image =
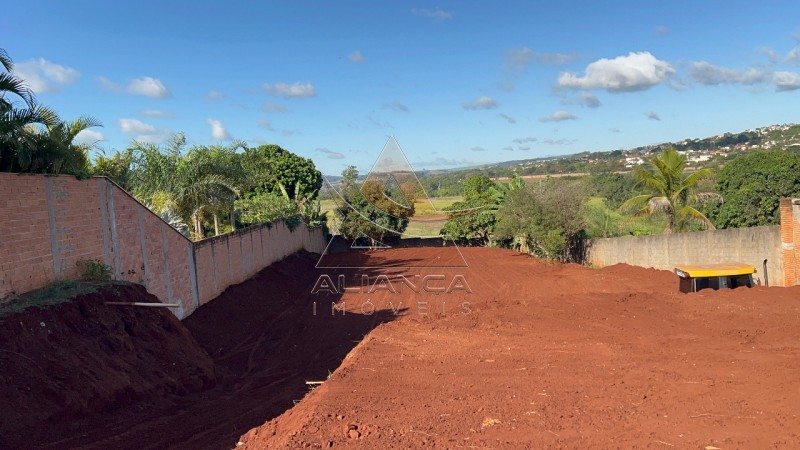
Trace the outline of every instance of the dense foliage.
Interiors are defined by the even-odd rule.
[[[101,126],[100,122],[90,117],[82,117],[73,121],[64,121],[53,111],[39,104],[33,92],[13,72],[13,62],[5,50],[0,49],[0,65],[3,70],[0,74],[0,171],[63,174],[71,174],[84,177],[90,175],[90,166],[88,152],[94,144],[88,143],[78,143],[74,140],[80,132],[89,128]]]
[[[709,169],[701,169],[691,173],[685,173],[686,157],[680,154],[674,149],[669,149],[651,158],[646,165],[638,167],[633,174],[637,186],[647,192],[630,198],[619,208],[624,211],[633,211],[635,216],[665,214],[668,220],[665,232],[670,233],[683,230],[691,223],[699,224],[704,227],[714,229],[714,224],[694,207],[705,199],[705,193],[697,193],[697,187],[701,180],[711,177],[712,173]]]
[[[392,200],[392,192],[384,185],[370,180],[358,184],[358,170],[353,166],[349,166],[343,171],[339,190],[341,197],[336,199],[338,206],[336,213],[339,223],[339,231],[346,239],[360,239],[365,237],[381,243],[387,243],[397,240],[406,228],[408,223],[408,218],[414,214],[414,198],[406,199],[409,204],[404,206],[398,201]]]
[[[783,197],[800,197],[800,155],[783,151],[770,151],[753,153],[731,161],[717,174],[717,190],[724,199],[724,203],[708,212],[710,217],[717,227],[724,228],[757,226],[779,223],[779,200]]]

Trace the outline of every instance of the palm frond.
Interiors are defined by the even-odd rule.
[[[643,194],[634,197],[624,202],[619,208],[619,212],[628,212],[635,209],[639,209],[648,204],[651,198],[655,197],[650,194]]]
[[[696,209],[690,206],[684,206],[676,211],[676,216],[681,220],[690,221],[695,222],[701,224],[704,228],[712,230],[716,229],[712,222],[703,214]]]

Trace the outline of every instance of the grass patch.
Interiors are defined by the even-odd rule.
[[[8,299],[0,303],[0,317],[19,312],[31,307],[43,307],[55,305],[65,302],[75,297],[82,295],[96,292],[102,286],[111,284],[110,282],[94,281],[55,281],[42,288]]]

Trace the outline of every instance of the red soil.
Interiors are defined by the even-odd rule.
[[[124,301],[159,302],[140,285],[117,284],[59,305],[45,308],[30,308],[21,313],[0,317],[0,448],[29,448],[40,440],[50,441],[55,447],[64,447],[58,441],[72,434],[92,431],[81,429],[80,422],[86,418],[110,413],[133,404],[141,404],[167,396],[182,396],[212,387],[214,383],[214,364],[184,326],[164,308],[136,308],[124,306],[105,306],[104,301]]]
[[[130,399],[113,413],[77,417],[68,407],[61,419],[15,428],[6,444],[11,447],[164,448],[313,448],[324,447],[404,448],[426,446],[446,448],[594,448],[627,447],[678,448],[800,448],[800,347],[798,343],[800,287],[743,289],[683,295],[677,291],[677,278],[669,272],[620,265],[598,270],[572,265],[548,264],[503,249],[461,248],[469,268],[398,269],[402,260],[434,261],[442,248],[375,250],[362,255],[360,262],[369,267],[371,257],[392,269],[314,269],[318,257],[302,253],[272,266],[197,311],[183,323],[212,358],[216,368],[216,385],[202,392],[163,394],[160,398]],[[345,274],[350,291],[342,295],[309,293],[321,273],[336,281],[338,273]],[[428,288],[446,286],[460,274],[473,292],[426,293],[413,275],[432,275]],[[367,292],[380,274],[392,274],[374,293],[360,293],[361,274],[371,275]],[[418,284],[417,294],[393,277],[398,273]],[[167,358],[178,350],[166,343],[156,353]],[[306,396],[306,380],[325,382]],[[334,300],[347,311],[330,313]],[[19,353],[34,357],[24,347],[15,347]]]

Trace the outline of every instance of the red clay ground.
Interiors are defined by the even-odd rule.
[[[336,281],[339,272],[314,268],[318,256],[302,253],[274,265],[200,309],[182,323],[215,363],[214,385],[201,392],[184,391],[129,399],[114,410],[76,415],[67,404],[59,417],[18,427],[4,422],[5,445],[12,448],[270,448],[336,447],[403,448],[426,446],[442,448],[707,448],[800,448],[800,345],[798,341],[800,288],[760,288],[692,294],[678,294],[676,277],[668,272],[621,266],[597,270],[571,265],[551,265],[503,249],[461,248],[468,269],[360,269],[343,271],[352,289],[363,274],[379,274],[427,275],[431,291],[462,275],[473,292],[413,293],[392,279],[399,295],[381,289],[372,293],[347,292],[343,296],[309,293],[321,273]],[[364,261],[436,260],[439,248],[377,250],[363,255]],[[305,380],[327,381],[305,397]],[[348,311],[330,314],[333,300]],[[183,363],[199,367],[204,354]],[[175,353],[167,344],[160,355]]]

